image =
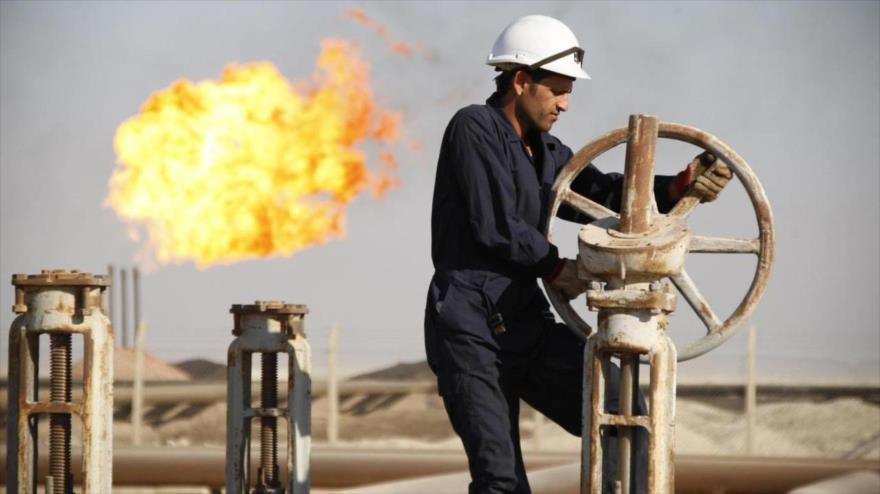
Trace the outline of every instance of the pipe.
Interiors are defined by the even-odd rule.
[[[140,445],[141,441],[144,406],[144,378],[143,373],[145,345],[145,337],[147,329],[146,324],[141,321],[136,325],[135,340],[135,351],[134,374],[131,417],[132,423],[132,444],[136,446]]]
[[[880,471],[880,460],[856,460],[760,457],[756,458],[681,455],[676,458],[676,493],[702,493],[719,486],[730,492],[781,493],[809,483],[858,471]],[[460,450],[405,450],[313,447],[312,462],[312,486],[328,488],[339,488],[464,471],[468,468],[465,456]],[[222,487],[225,469],[225,453],[223,447],[178,447],[157,446],[153,447],[115,447],[113,462],[113,477],[115,485],[180,485],[184,479],[187,485]],[[563,492],[577,492],[579,472],[578,453],[525,452],[526,466],[534,472],[529,477],[536,482],[541,482],[543,468],[565,465],[553,474],[561,481],[573,480],[575,488]],[[76,482],[80,481],[81,454],[76,450],[71,460]],[[41,470],[47,466],[47,456],[44,449],[40,457]],[[1,448],[0,463],[6,463],[6,448]],[[546,492],[539,489],[542,484],[533,485],[534,492]],[[6,482],[5,471],[0,471],[0,481]],[[256,469],[258,458],[252,458],[252,468]],[[435,493],[438,489],[433,488],[423,492]]]
[[[115,268],[113,264],[108,264],[107,271],[107,275],[110,282],[105,291],[107,303],[105,308],[107,317],[110,321],[111,327],[115,327],[115,321],[113,320],[114,292],[113,285],[114,287],[114,274]]]
[[[758,460],[742,458],[700,457],[685,457],[676,462],[676,479],[675,492],[679,494],[707,494],[715,492],[748,492],[754,494],[773,494],[787,492],[794,488],[822,479],[837,477],[845,473],[867,470],[880,471],[880,463],[863,461],[861,465],[847,465],[838,460],[767,458]],[[467,472],[450,473],[409,480],[395,481],[338,491],[333,494],[408,494],[416,492],[430,492],[434,494],[454,494],[466,492],[470,477]],[[530,473],[529,478],[532,491],[544,494],[569,494],[577,491],[580,473],[580,464],[576,462],[548,467]]]
[[[323,447],[312,450],[311,461],[312,486],[339,488],[435,474],[460,471],[468,468],[465,454],[458,450],[439,450],[352,449]],[[190,447],[144,446],[138,447],[118,447],[114,449],[113,476],[116,485],[186,485],[225,486],[225,450],[221,447]],[[550,453],[532,454],[526,453],[526,464],[530,469],[565,463],[572,460],[572,453]],[[80,481],[80,452],[75,450],[72,464],[76,482]],[[255,473],[260,461],[255,455],[250,459],[251,472]],[[40,467],[45,468],[47,457],[41,450]],[[0,461],[5,461],[5,447],[0,454]],[[286,472],[280,472],[282,481],[286,481]],[[6,480],[0,475],[0,481]]]
[[[620,232],[628,234],[640,234],[648,231],[651,224],[651,217],[653,201],[654,167],[655,149],[658,133],[658,121],[655,116],[645,115],[631,115],[629,120],[628,139],[626,150],[623,192],[621,203],[620,220]]]
[[[328,345],[328,366],[327,389],[328,418],[327,419],[327,439],[328,443],[333,444],[338,441],[339,401],[339,394],[337,370],[337,349],[339,326],[335,323],[330,330]]]
[[[751,324],[748,330],[747,349],[747,383],[745,395],[746,440],[746,455],[753,455],[755,451],[756,427],[756,330],[754,324]]]
[[[133,327],[137,330],[138,326],[141,322],[141,318],[140,275],[139,269],[135,266],[132,270],[133,303]]]
[[[619,405],[620,415],[629,418],[633,416],[633,394],[638,385],[633,382],[638,379],[636,374],[638,369],[638,353],[623,353],[620,358]],[[634,431],[632,427],[618,427],[620,438],[618,448],[618,476],[621,494],[630,494],[630,482],[632,459],[632,444]]]
[[[468,490],[468,485],[471,479],[468,471],[446,474],[435,475],[407,480],[387,482],[337,491],[333,494],[408,494],[420,492],[429,492],[433,494],[459,494]],[[579,475],[579,463],[546,467],[529,473],[529,481],[532,491],[541,494],[569,494],[577,489],[577,477],[572,475],[573,471]]]
[[[127,290],[127,270],[124,268],[120,268],[120,284],[121,312],[121,316],[122,348],[128,348],[128,313]]]

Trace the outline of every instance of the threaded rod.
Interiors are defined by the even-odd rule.
[[[50,417],[50,448],[49,469],[52,479],[52,494],[68,494],[72,492],[71,471],[71,421],[69,413],[53,413]],[[50,338],[50,401],[55,402],[71,402],[71,380],[72,376],[71,351],[71,334],[52,334]]]
[[[277,417],[265,417],[261,418],[261,483],[266,487],[276,487],[278,483],[277,450]],[[263,408],[277,408],[277,383],[278,379],[277,366],[277,353],[262,353],[261,362],[261,399]]]

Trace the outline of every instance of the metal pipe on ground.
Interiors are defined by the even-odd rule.
[[[433,494],[459,494],[468,490],[468,485],[471,479],[467,471],[448,474],[435,475],[408,480],[388,482],[342,490],[330,491],[334,494],[408,494],[418,492],[429,492]],[[537,470],[529,473],[529,482],[533,491],[543,494],[570,494],[578,489],[580,470],[580,463],[571,463],[566,465],[553,466]]]
[[[676,462],[676,483],[675,492],[679,494],[708,494],[714,492],[768,494],[783,493],[813,482],[809,477],[820,479],[840,477],[838,461],[782,459],[765,458],[759,462],[752,459],[736,458],[686,457]],[[415,492],[430,492],[434,494],[455,494],[466,492],[470,477],[466,471],[425,477],[417,479],[389,482],[342,490],[330,491],[334,494],[409,494]],[[580,476],[580,462],[554,466],[531,472],[529,478],[532,490],[544,494],[569,494],[578,490]],[[856,468],[843,475],[863,474],[857,479],[865,484],[873,481],[872,475]],[[875,462],[872,467],[875,471],[880,469],[880,465]],[[819,470],[811,474],[808,470],[812,468]]]
[[[464,452],[453,450],[349,449],[325,448],[312,449],[311,468],[312,485],[331,488],[340,488],[458,471],[468,468]],[[182,481],[190,485],[221,487],[225,485],[225,450],[221,447],[118,447],[114,449],[114,482],[119,485],[142,486],[180,485]],[[571,461],[572,453],[554,453],[526,454],[526,463],[529,468],[537,469]],[[75,451],[72,458],[72,469],[75,473],[75,481],[79,481],[81,458],[79,451]],[[255,454],[251,459],[251,470],[255,473],[260,460]],[[45,468],[48,458],[41,450],[40,469]],[[5,462],[6,453],[5,448],[0,453],[0,461]],[[0,481],[5,481],[4,472],[0,472]]]
[[[690,456],[681,454],[676,459],[676,493],[706,493],[711,488],[722,487],[726,492],[783,493],[803,485],[860,471],[880,472],[880,461],[795,458]],[[312,486],[324,488],[342,488],[462,472],[467,469],[465,454],[457,450],[350,449],[318,447],[312,450]],[[141,486],[180,485],[183,479],[190,485],[220,487],[224,484],[225,454],[223,447],[117,447],[114,452],[113,477],[116,485]],[[556,483],[574,481],[574,486],[578,486],[579,466],[577,453],[524,452],[534,492],[549,493]],[[78,483],[81,462],[80,451],[74,451],[72,469]],[[40,469],[47,468],[48,457],[43,449],[40,459]],[[440,485],[432,483],[430,489],[415,492],[439,492]],[[0,463],[6,462],[6,448],[1,448]],[[255,456],[251,461],[254,472],[259,462]],[[5,482],[5,472],[0,470],[0,481]],[[545,483],[544,477],[552,477],[554,483]],[[557,492],[576,493],[576,489]]]

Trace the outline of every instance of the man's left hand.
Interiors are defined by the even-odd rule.
[[[566,301],[574,299],[580,294],[586,291],[587,285],[585,281],[579,279],[578,275],[577,262],[571,259],[561,259],[555,273],[545,278],[551,287],[558,291]]]
[[[694,191],[700,198],[701,202],[710,202],[715,200],[734,175],[729,167],[709,152],[704,152],[696,157],[685,169],[676,176],[670,191],[673,199],[680,199],[691,186]]]

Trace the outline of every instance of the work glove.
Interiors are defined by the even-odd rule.
[[[578,273],[577,264],[574,260],[568,259],[561,259],[557,268],[554,272],[544,278],[551,288],[555,289],[562,295],[565,300],[572,300],[587,289],[587,283],[578,278]]]
[[[676,196],[681,197],[691,186],[702,202],[712,202],[717,198],[721,191],[729,182],[734,174],[722,161],[717,160],[715,156],[708,152],[704,152],[699,155],[681,172],[676,176],[675,187]]]

